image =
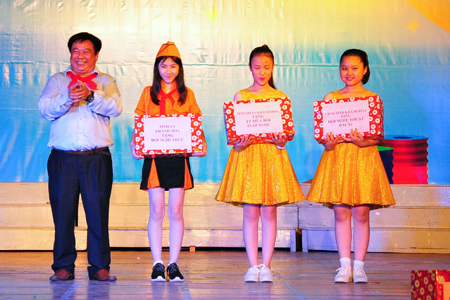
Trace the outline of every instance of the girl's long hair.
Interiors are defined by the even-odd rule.
[[[272,52],[269,47],[265,44],[252,50],[251,55],[250,53],[249,63],[250,69],[253,57],[257,56],[258,55],[263,55],[268,57],[272,59],[274,65],[275,65],[274,58],[274,56]],[[275,89],[276,89],[276,87],[274,83],[273,74],[273,72],[272,71],[271,77],[268,82],[271,87]]]
[[[159,72],[159,64],[169,58],[171,58],[179,67],[179,73],[175,80],[177,84],[177,89],[180,97],[178,101],[182,106],[186,101],[187,93],[187,89],[185,85],[184,78],[184,74],[182,62],[180,58],[172,56],[161,56],[155,60],[153,76],[153,82],[150,94],[153,103],[159,106],[160,100],[158,99],[158,95],[161,90],[161,84],[162,78]]]
[[[351,56],[356,56],[360,58],[363,63],[364,67],[367,67],[367,71],[365,75],[363,76],[362,83],[365,84],[367,83],[370,77],[370,71],[368,57],[367,53],[365,51],[358,49],[348,49],[342,54],[340,60],[340,64],[341,64],[344,57]]]

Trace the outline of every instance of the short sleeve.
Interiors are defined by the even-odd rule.
[[[139,101],[135,110],[135,113],[139,115],[145,115],[146,113],[146,105],[147,101],[150,101],[150,94],[151,86],[147,86],[149,87],[145,87],[142,93]]]
[[[196,101],[196,99],[194,93],[191,89],[188,88],[188,90],[186,102],[189,106],[189,113],[195,113],[202,114],[202,113]]]

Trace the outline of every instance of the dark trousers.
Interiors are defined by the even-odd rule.
[[[74,231],[80,192],[82,199],[88,228],[87,245],[88,251],[89,275],[90,279],[97,270],[105,268],[109,271],[109,266],[111,261],[110,252],[108,226],[110,197],[112,185],[113,174],[111,157],[108,149],[106,154],[97,153],[86,155],[69,154],[58,150],[52,150],[47,163],[49,179],[49,194],[55,229],[55,237],[53,253],[54,262],[51,267],[55,272],[60,269],[65,269],[73,273],[75,268],[75,261],[77,256]]]

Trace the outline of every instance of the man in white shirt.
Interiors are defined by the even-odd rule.
[[[111,260],[108,228],[109,206],[113,177],[111,154],[108,147],[113,145],[110,135],[110,117],[118,117],[122,111],[122,101],[115,81],[110,75],[97,71],[96,64],[102,44],[100,39],[86,32],[82,32],[70,37],[68,45],[70,53],[70,67],[65,71],[52,75],[48,81],[38,105],[42,117],[51,121],[50,140],[47,146],[52,149],[47,166],[49,178],[49,194],[55,228],[55,239],[53,253],[54,261],[52,265],[55,274],[50,277],[50,281],[70,280],[74,279],[75,260],[77,256],[74,231],[77,212],[79,195],[81,194],[88,227],[88,271],[90,280],[113,281],[117,279],[109,273]]]

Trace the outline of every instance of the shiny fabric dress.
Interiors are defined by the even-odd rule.
[[[278,206],[301,201],[305,199],[288,156],[287,151],[278,149],[275,144],[253,144],[239,152],[233,147],[231,151],[218,193],[217,192],[216,200],[236,205],[251,204],[257,204],[265,206],[274,205]],[[247,89],[241,91],[243,101],[255,99],[274,98],[287,97],[284,93],[278,90],[272,94],[263,96],[252,93]]]
[[[307,200],[324,204],[326,206],[332,208],[334,204],[354,206],[365,204],[369,205],[371,209],[375,209],[394,205],[395,201],[390,186],[383,164],[376,145],[362,148],[352,143],[348,143],[344,142],[336,145],[335,149],[330,151],[325,149],[314,176],[309,192],[307,196]],[[341,99],[346,98],[338,91],[333,91],[333,99]],[[376,95],[370,92],[364,96]]]

